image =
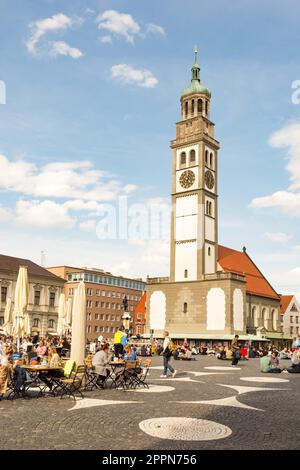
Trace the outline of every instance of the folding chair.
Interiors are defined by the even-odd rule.
[[[84,386],[85,390],[90,390],[90,391],[95,389],[104,388],[104,384],[99,384],[98,379],[98,374],[95,373],[93,369],[92,358],[92,356],[88,356],[85,360],[86,369],[85,380],[84,379],[85,384]]]
[[[77,367],[76,372],[71,374],[72,375],[68,378],[64,378],[58,379],[59,383],[61,387],[60,394],[61,392],[61,398],[63,398],[63,396],[67,396],[71,397],[71,396],[75,399],[75,394],[78,393],[82,399],[83,395],[80,389],[82,386],[86,371],[86,367],[87,366],[83,365]]]
[[[151,359],[147,359],[142,363],[140,365],[141,369],[140,373],[138,373],[132,377],[132,388],[135,389],[139,386],[143,386],[145,388],[149,388],[148,383],[147,385],[146,380],[151,364]]]
[[[131,388],[133,383],[133,378],[136,374],[135,368],[136,369],[137,362],[136,360],[134,361],[126,361],[124,367],[121,371],[117,373],[115,378],[114,381],[117,389],[121,386],[122,386],[124,390],[127,389]]]

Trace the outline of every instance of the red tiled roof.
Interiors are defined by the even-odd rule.
[[[10,271],[18,273],[20,265],[27,266],[28,270],[28,275],[37,276],[53,279],[53,281],[58,281],[62,282],[61,278],[53,274],[44,268],[29,260],[3,255],[0,254],[0,270]]]
[[[281,295],[280,298],[280,313],[284,314],[286,311],[288,307],[294,296],[292,295]]]
[[[280,296],[276,292],[249,256],[246,252],[242,251],[242,252],[219,245],[218,250],[218,261],[222,268],[226,272],[232,272],[238,274],[246,275],[246,289],[247,293],[279,300]]]

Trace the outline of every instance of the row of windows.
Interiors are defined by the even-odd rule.
[[[93,301],[89,300],[87,300],[86,303],[87,308],[93,308],[93,306],[96,308],[103,308],[117,310],[121,310],[121,304],[117,304],[113,303],[96,301],[95,304]],[[132,312],[134,308],[135,307],[131,306],[129,307],[129,311],[131,311]]]
[[[95,320],[110,321],[115,321],[120,322],[121,320],[121,316],[118,316],[106,314],[95,314],[94,318]],[[91,313],[88,313],[87,316],[87,321],[92,321],[93,319],[93,317]]]
[[[291,336],[295,335],[299,336],[299,327],[294,327],[296,328],[290,327],[290,334]]]
[[[189,153],[189,164],[191,165],[195,163],[196,159],[196,153],[194,149],[191,149]],[[186,165],[187,161],[187,157],[186,152],[182,152],[180,156],[180,164],[182,165]]]
[[[40,305],[41,297],[41,291],[39,290],[34,290],[34,305]],[[1,302],[4,303],[6,302],[7,298],[7,291],[8,293],[7,287],[1,287]],[[55,305],[56,293],[54,292],[50,292],[49,295],[49,303],[50,307],[54,307]]]
[[[95,326],[94,325],[93,332],[98,333],[115,333],[117,330],[118,332],[118,327],[108,326],[105,327],[101,326]],[[92,333],[92,326],[90,325],[88,326],[87,327],[87,333]]]
[[[299,323],[299,318],[297,315],[295,318],[295,323]],[[294,317],[291,316],[290,319],[290,323],[293,323],[294,321]]]
[[[142,291],[145,290],[145,283],[140,281],[131,280],[119,278],[109,277],[104,275],[100,275],[85,273],[68,273],[68,281],[73,282],[83,281],[88,282],[111,285],[120,287],[134,289]]]
[[[197,100],[192,99],[190,102],[190,113],[192,116],[196,114],[195,113],[197,110],[197,114],[202,114],[204,107],[205,109],[205,114],[208,115],[208,101],[204,100],[204,101],[200,98]],[[185,101],[184,106],[184,112],[186,118],[189,114],[189,101]]]
[[[128,295],[124,293],[117,292],[111,291],[101,291],[100,289],[96,289],[95,291],[95,295],[98,296],[108,297],[115,298],[120,298],[124,299],[126,296],[128,301],[132,300],[133,301],[137,301],[141,298],[136,295]],[[94,294],[94,289],[92,288],[87,288],[86,291],[87,296],[93,296]],[[69,291],[69,295],[73,295],[74,293],[74,288],[70,288]]]

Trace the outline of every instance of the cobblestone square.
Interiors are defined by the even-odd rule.
[[[262,374],[259,370],[259,359],[242,360],[236,368],[232,368],[230,361],[220,361],[212,357],[198,356],[196,361],[171,361],[178,372],[175,378],[161,379],[162,367],[162,357],[153,358],[149,378],[149,390],[128,391],[109,389],[85,392],[84,399],[77,400],[55,397],[20,399],[12,401],[3,400],[0,404],[1,422],[0,449],[98,449],[109,450],[122,449],[126,450],[135,449],[179,450],[194,449],[300,449],[300,413],[299,374]],[[288,361],[281,361],[281,367],[287,366]]]

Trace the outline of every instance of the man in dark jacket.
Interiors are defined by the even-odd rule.
[[[240,358],[238,341],[239,335],[235,335],[234,339],[233,339],[231,344],[232,360],[232,365],[235,366],[238,364],[239,358]]]

